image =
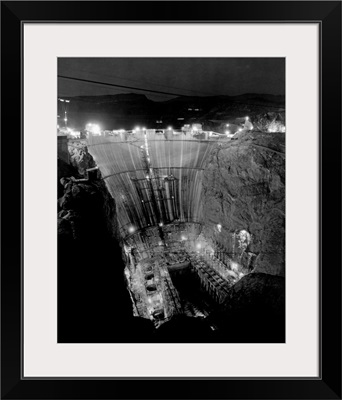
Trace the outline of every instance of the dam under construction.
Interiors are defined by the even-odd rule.
[[[162,343],[235,342],[285,342],[285,97],[281,95],[245,94],[234,96],[186,96],[152,90],[154,96],[165,96],[160,102],[140,93],[149,89],[136,88],[137,93],[65,96],[68,90],[67,85],[58,100],[58,239],[58,342]],[[91,83],[102,90],[101,81],[74,78],[62,73],[59,78],[83,87]],[[186,63],[200,70],[207,60],[177,60],[180,71]],[[231,65],[231,60],[216,60],[209,63],[212,68],[208,79],[220,64]],[[114,65],[126,62],[143,66],[149,60],[112,60]],[[163,68],[175,62],[168,59],[155,61]],[[90,65],[93,61],[84,60],[84,65]],[[114,89],[117,85],[107,82]],[[99,64],[107,65],[104,59]]]
[[[88,151],[92,155],[111,194],[115,200],[119,233],[123,249],[123,255],[126,265],[125,274],[132,301],[134,315],[152,320],[157,327],[175,315],[182,314],[193,317],[205,317],[224,300],[229,288],[246,273],[252,270],[252,263],[244,267],[236,263],[231,263],[231,259],[223,247],[218,252],[216,243],[205,237],[203,226],[202,189],[202,178],[207,159],[217,141],[208,140],[209,132],[183,132],[147,130],[139,130],[132,132],[122,132],[115,136],[88,135]],[[187,289],[177,290],[182,284],[181,276],[190,282]]]
[[[272,275],[283,275],[281,262],[275,269],[274,260],[282,259],[281,252],[263,252],[260,235],[264,235],[266,230],[259,232],[252,229],[269,217],[261,199],[268,195],[273,178],[264,167],[258,171],[247,166],[238,174],[228,166],[217,163],[224,153],[224,163],[236,163],[236,158],[241,157],[246,162],[246,147],[253,156],[248,162],[255,163],[261,152],[266,157],[271,157],[277,164],[285,161],[280,147],[273,149],[253,140],[256,133],[242,125],[234,140],[226,135],[215,135],[211,132],[187,130],[179,131],[169,129],[161,130],[140,128],[130,131],[121,130],[110,133],[93,134],[89,131],[86,139],[62,138],[68,146],[68,157],[77,154],[87,155],[91,162],[84,171],[84,178],[71,180],[66,185],[94,184],[99,181],[113,201],[111,216],[107,221],[112,227],[122,263],[123,284],[128,293],[132,316],[152,323],[157,332],[164,332],[164,326],[186,318],[202,323],[201,328],[208,333],[222,330],[222,321],[217,322],[212,316],[219,315],[227,305],[227,299],[234,293],[237,283],[248,276],[259,277],[258,272],[267,272],[267,262],[272,264]],[[229,189],[225,186],[238,181],[240,196]],[[246,208],[246,199],[252,202],[249,216]],[[284,187],[280,186],[276,189],[277,198]],[[116,269],[117,259],[112,259],[112,266]],[[264,246],[270,246],[266,239]]]

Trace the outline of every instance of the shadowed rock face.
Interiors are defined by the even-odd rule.
[[[252,273],[245,276],[231,288],[229,293],[219,312],[213,313],[209,318],[210,322],[217,327],[218,340],[225,342],[285,342],[285,280],[283,277],[260,273]]]
[[[100,181],[94,182],[75,182],[67,178],[62,178],[61,182],[64,187],[64,194],[58,201],[59,210],[58,217],[58,224],[60,239],[62,240],[68,236],[75,240],[90,240],[93,236],[114,238],[116,234],[115,203],[105,187],[104,183]]]
[[[62,178],[61,183],[64,187],[64,194],[59,200],[58,227],[58,342],[132,342],[137,341],[137,332],[139,332],[139,339],[143,342],[152,340],[155,329],[151,321],[140,318],[134,318],[132,314],[132,305],[123,275],[124,264],[122,258],[121,249],[116,238],[116,227],[115,204],[102,181],[88,182],[75,182],[67,178]]]
[[[278,276],[273,276],[269,274],[259,273],[252,273],[245,276],[231,288],[222,306],[226,312],[237,312],[248,309],[262,308],[267,311],[276,314],[281,314],[284,312],[285,304],[285,278]]]
[[[78,171],[79,175],[85,175],[86,169],[95,167],[96,164],[93,158],[89,153],[85,142],[81,142],[73,141],[69,147],[70,158],[70,162]]]
[[[269,133],[253,132],[252,134],[244,133],[235,140],[220,146],[212,152],[203,176],[203,215],[205,227],[205,235],[220,244],[233,260],[241,264],[246,263],[247,255],[253,255],[255,271],[284,276],[285,270],[285,160],[284,147],[285,137],[283,133]],[[235,237],[242,230],[247,231],[251,239],[243,247]],[[220,232],[215,231],[216,224],[220,224],[222,228]]]

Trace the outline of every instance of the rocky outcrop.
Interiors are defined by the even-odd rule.
[[[61,179],[65,177],[72,177],[70,176],[78,177],[78,172],[76,168],[75,168],[71,165],[63,160],[59,158],[58,159],[58,198],[62,197],[64,193],[64,188],[62,184],[61,183]]]
[[[126,286],[123,272],[124,265],[116,231],[117,227],[114,201],[103,182],[99,180],[89,181],[77,181],[73,178],[64,178],[60,179],[64,192],[58,201],[58,342],[121,342],[134,340],[133,336],[139,323],[132,315],[132,306]],[[146,326],[146,332],[150,332],[150,328]]]
[[[60,181],[64,188],[64,195],[58,199],[58,205],[59,209],[58,216],[58,231],[60,238],[67,237],[74,240],[84,240],[96,234],[98,236],[104,235],[112,238],[117,238],[117,224],[115,216],[115,204],[114,200],[110,195],[102,181],[79,182],[71,178],[61,178]]]
[[[203,213],[205,226],[204,231],[206,237],[230,256],[233,261],[242,266],[244,272],[252,267],[258,272],[284,276],[285,270],[285,133],[243,132],[232,140],[223,144],[218,144],[209,158],[203,179]]]
[[[70,156],[70,161],[71,165],[75,167],[80,175],[84,176],[86,174],[86,170],[90,168],[95,168],[96,164],[93,158],[89,152],[86,145],[86,141],[69,141],[69,145],[68,148]]]

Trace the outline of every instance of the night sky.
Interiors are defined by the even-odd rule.
[[[193,96],[227,95],[231,96],[248,93],[285,95],[285,58],[279,58],[58,58],[58,74],[73,77],[159,91]],[[79,82],[58,78],[58,96],[100,95],[124,93],[137,93],[144,94],[149,98],[156,101],[168,100],[173,97],[168,95],[152,94],[142,91],[103,86],[83,82]]]

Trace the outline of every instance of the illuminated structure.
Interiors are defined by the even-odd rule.
[[[97,124],[92,123],[88,123],[86,126],[86,131],[90,133],[94,136],[99,135],[101,135],[101,130],[99,125]]]

